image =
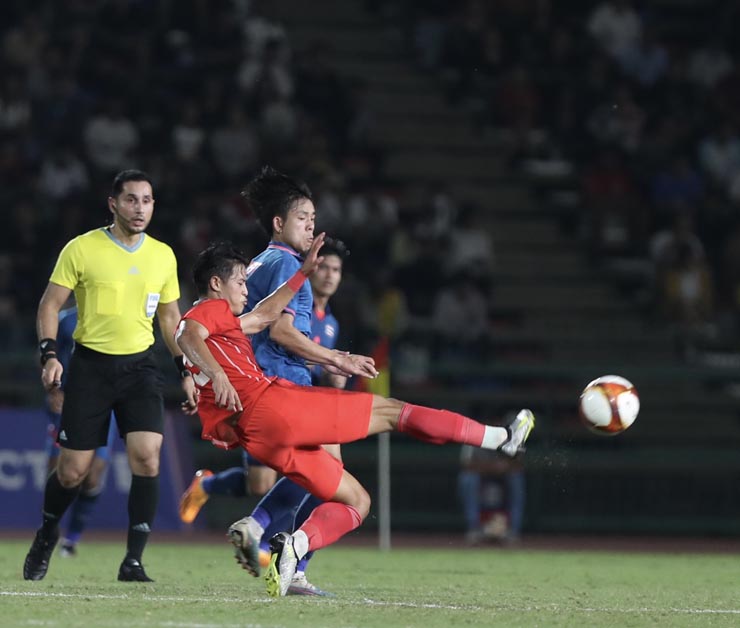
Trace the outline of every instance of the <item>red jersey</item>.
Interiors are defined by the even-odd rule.
[[[244,415],[248,415],[257,400],[275,378],[270,378],[265,375],[255,359],[251,343],[241,330],[239,318],[232,313],[227,302],[222,299],[209,299],[198,303],[183,315],[182,320],[191,319],[203,325],[208,331],[210,336],[204,341],[236,390],[242,403]],[[202,426],[202,438],[212,441],[214,445],[228,449],[238,446],[236,435],[225,420],[235,416],[234,412],[216,405],[211,380],[185,357],[185,364],[193,375],[194,381],[200,392],[198,411]]]

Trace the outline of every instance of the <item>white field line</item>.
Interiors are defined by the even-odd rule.
[[[635,608],[581,607],[568,607],[555,604],[521,606],[492,604],[496,610],[512,612],[554,612],[634,614],[659,613],[671,613],[679,615],[740,615],[740,609],[685,608],[639,607]],[[65,599],[122,600],[137,599],[154,602],[179,602],[234,603],[243,604],[246,600],[240,597],[150,596],[133,596],[125,594],[94,594],[21,591],[0,591],[0,597],[33,597]],[[379,601],[366,598],[358,602],[370,606],[463,611],[483,611],[483,607],[468,605],[448,605],[429,603],[401,602]],[[226,624],[195,624],[167,622],[156,624],[162,626],[191,626],[195,628],[215,626],[222,627]],[[250,602],[274,603],[277,601],[269,598],[253,598]],[[343,601],[323,600],[322,603],[335,604]],[[41,622],[39,625],[54,625]],[[348,600],[347,604],[354,603]]]
[[[163,622],[158,622],[147,619],[141,622],[148,627],[171,628],[268,628],[262,624],[245,624],[241,623],[237,624],[180,622],[167,621]],[[30,619],[17,625],[19,626],[42,627],[52,627],[60,625],[56,620],[38,620]],[[97,625],[115,628],[135,625],[129,619],[123,622],[108,621]],[[269,628],[280,628],[273,625]]]

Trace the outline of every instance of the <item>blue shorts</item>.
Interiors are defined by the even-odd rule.
[[[44,449],[48,458],[56,458],[59,454],[59,446],[57,439],[61,417],[61,415],[53,413],[47,409],[46,412],[49,422],[47,426],[47,434]],[[105,461],[109,461],[111,452],[113,448],[117,435],[117,428],[114,413],[111,418],[106,445],[95,449],[95,456]]]

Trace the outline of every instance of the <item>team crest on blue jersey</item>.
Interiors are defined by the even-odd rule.
[[[335,328],[331,325],[327,325],[325,328],[325,333],[327,337],[333,338],[335,335]]]

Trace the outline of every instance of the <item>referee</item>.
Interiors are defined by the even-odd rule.
[[[74,334],[76,347],[70,362],[58,440],[60,449],[57,466],[46,482],[41,523],[24,564],[24,580],[42,580],[46,574],[51,555],[58,540],[60,519],[77,495],[93,461],[95,449],[106,443],[111,413],[115,411],[119,431],[125,442],[132,478],[128,502],[129,523],[126,555],[119,569],[118,580],[150,582],[141,561],[158,504],[160,451],[163,438],[163,405],[160,374],[153,355],[153,319],[156,314],[163,337],[178,366],[187,400],[183,406],[186,412],[195,413],[197,401],[194,384],[184,368],[182,355],[173,338],[180,316],[176,259],[170,247],[146,234],[155,204],[149,175],[137,170],[126,170],[116,174],[107,204],[114,220],[110,226],[89,231],[69,241],[60,254],[38,308],[37,324],[43,385],[48,391],[60,385],[63,368],[55,353],[59,311],[73,291],[78,307],[78,321]]]

